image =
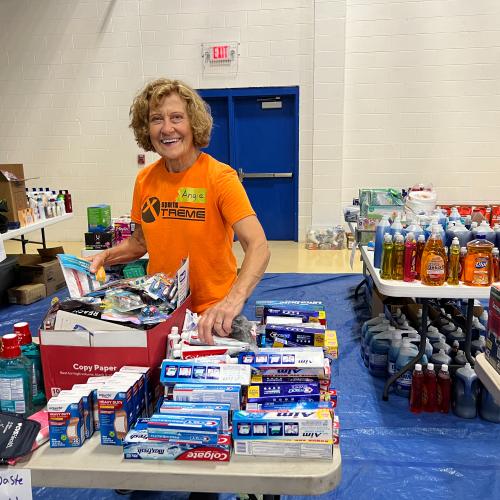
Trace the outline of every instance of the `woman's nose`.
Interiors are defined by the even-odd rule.
[[[171,121],[167,119],[167,120],[164,121],[161,130],[162,134],[166,135],[167,134],[172,133],[174,130],[173,125]]]

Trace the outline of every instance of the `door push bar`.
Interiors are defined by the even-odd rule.
[[[241,167],[238,171],[238,177],[241,182],[244,179],[250,179],[271,178],[293,178],[293,172],[285,172],[281,173],[275,172],[253,173],[245,173]]]

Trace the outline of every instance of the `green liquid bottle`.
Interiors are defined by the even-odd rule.
[[[455,237],[452,241],[449,252],[448,269],[448,274],[447,283],[450,285],[459,285],[460,259],[460,254],[461,252],[459,240]]]
[[[40,409],[46,404],[46,397],[44,391],[43,375],[42,370],[40,351],[39,345],[33,342],[28,322],[20,322],[15,324],[14,325],[14,332],[18,337],[22,353],[32,364],[32,385],[33,405],[36,409]]]
[[[396,233],[394,237],[393,252],[393,260],[392,275],[392,279],[397,280],[403,280],[404,276],[404,249],[405,251],[404,242],[404,238],[402,234]]]
[[[382,251],[382,262],[380,271],[380,275],[382,279],[392,279],[393,257],[393,249],[392,236],[388,233],[384,234],[384,239]]]
[[[2,339],[2,349],[0,361],[0,411],[19,414],[27,417],[33,413],[32,404],[32,370],[30,369],[31,363],[22,355],[17,335],[15,334],[5,334]]]

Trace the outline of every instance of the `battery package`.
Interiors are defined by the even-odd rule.
[[[201,361],[197,358],[186,360],[173,360],[167,359],[162,362],[160,377],[160,381],[164,384],[176,383],[223,384],[232,384],[249,385],[251,374],[251,367],[238,364],[230,364],[216,363],[209,361]]]

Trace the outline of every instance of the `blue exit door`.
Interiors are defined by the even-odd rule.
[[[210,144],[205,150],[220,161],[227,163],[237,170],[250,199],[269,240],[297,240],[298,230],[298,87],[215,89],[198,91],[210,106],[214,122],[214,126]]]

